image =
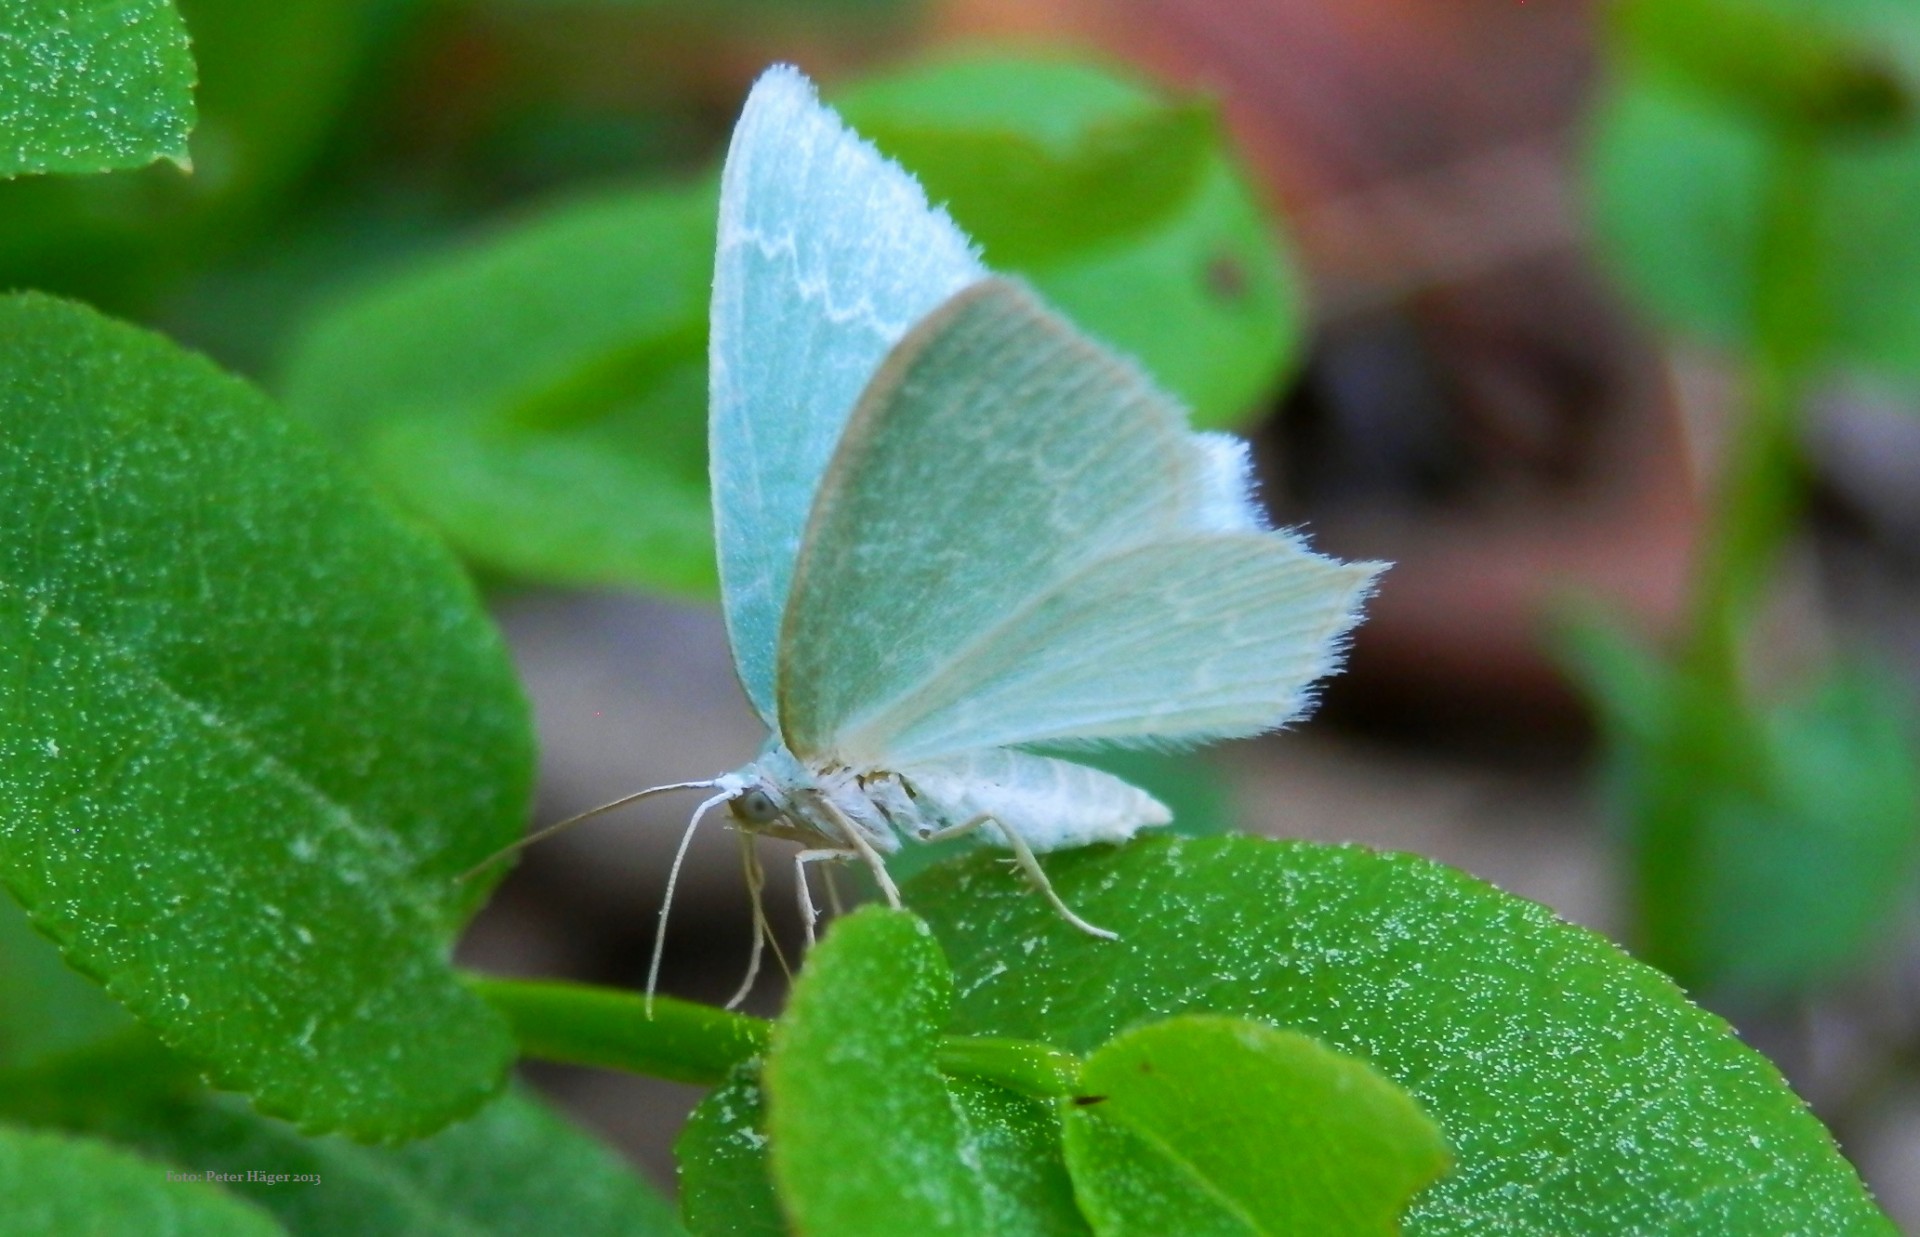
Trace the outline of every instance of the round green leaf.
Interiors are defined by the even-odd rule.
[[[1455,1157],[1454,1171],[1418,1197],[1405,1220],[1409,1233],[1662,1231],[1884,1233],[1892,1231],[1828,1136],[1762,1056],[1740,1044],[1723,1022],[1689,1004],[1671,982],[1590,932],[1560,922],[1544,909],[1423,859],[1356,848],[1230,837],[1142,841],[1118,850],[1091,849],[1052,858],[1047,871],[1075,911],[1123,933],[1116,943],[1079,934],[986,857],[926,874],[905,892],[956,958],[954,1032],[1039,1039],[1085,1053],[1139,1022],[1186,1013],[1224,1013],[1298,1031],[1368,1063],[1411,1094],[1442,1129]]]
[[[1127,1031],[1089,1057],[1081,1074],[1080,1096],[1066,1126],[1066,1157],[1082,1207],[1103,1237],[1181,1232],[1191,1234],[1394,1233],[1406,1201],[1443,1172],[1449,1160],[1439,1131],[1406,1093],[1363,1062],[1331,1051],[1309,1037],[1234,1018],[1200,1015],[1175,1018]]]
[[[49,172],[89,173],[142,166],[164,157],[186,166],[188,133],[194,122],[195,67],[185,26],[171,0],[10,0],[0,14],[0,177]]]
[[[1609,82],[1597,105],[1588,160],[1594,223],[1604,252],[1634,292],[1670,325],[1721,343],[1752,346],[1756,271],[1769,178],[1791,136],[1761,110],[1729,97],[1725,84],[1626,43],[1614,57]],[[1819,272],[1826,335],[1820,350],[1826,360],[1920,382],[1920,300],[1911,295],[1920,272],[1920,124],[1911,121],[1893,130],[1828,139],[1818,156]],[[1843,38],[1868,55],[1904,61],[1909,79],[1920,69],[1920,7],[1869,0],[1738,0],[1738,5],[1803,28],[1802,43],[1815,48]],[[1722,21],[1705,31],[1724,48],[1729,37]]]
[[[423,1133],[472,1108],[496,1087],[513,1049],[503,1023],[460,983],[445,960],[454,934],[486,889],[454,878],[516,835],[524,822],[533,762],[527,711],[498,638],[457,567],[434,541],[391,515],[255,391],[157,337],[47,297],[0,299],[0,804],[0,877],[67,957],[219,1082],[308,1127],[379,1137]]]
[[[0,1212],[12,1237],[71,1237],[75,1234],[112,1234],[116,1237],[175,1237],[186,1232],[203,1237],[270,1237],[287,1232],[263,1211],[198,1178],[178,1179],[169,1167],[88,1139],[0,1128]]]
[[[938,946],[924,924],[906,913],[870,906],[842,919],[812,952],[777,1029],[764,1067],[772,1169],[786,1212],[799,1230],[818,1237],[886,1232],[1020,1235],[1085,1233],[1059,1157],[1057,1117],[1043,1104],[970,1079],[948,1083],[936,1066],[937,1043],[952,1000],[951,978]]]

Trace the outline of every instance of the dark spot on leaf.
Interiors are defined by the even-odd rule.
[[[1105,1101],[1109,1097],[1102,1095],[1073,1096],[1072,1102],[1077,1106],[1084,1107],[1096,1105]]]
[[[1204,274],[1205,282],[1210,293],[1220,301],[1236,304],[1245,300],[1249,292],[1249,278],[1244,265],[1237,256],[1230,254],[1218,254],[1207,263]]]

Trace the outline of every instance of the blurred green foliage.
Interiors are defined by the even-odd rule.
[[[1837,368],[1866,368],[1896,380],[1920,380],[1920,90],[1920,7],[1867,0],[1623,0],[1612,8],[1611,85],[1598,106],[1591,162],[1595,223],[1603,247],[1631,289],[1678,328],[1733,349],[1747,397],[1729,435],[1705,544],[1695,574],[1689,629],[1672,652],[1657,658],[1591,622],[1573,634],[1570,657],[1601,718],[1639,950],[1690,985],[1778,1001],[1825,989],[1876,959],[1912,889],[1920,847],[1920,789],[1912,708],[1893,678],[1852,665],[1829,667],[1788,685],[1759,680],[1749,653],[1782,547],[1796,532],[1808,483],[1800,448],[1809,393]]]
[[[120,311],[149,311],[158,297],[258,235],[318,160],[366,71],[402,28],[409,0],[178,0],[198,67],[197,122],[187,147],[192,173],[167,164],[108,176],[37,178],[0,183],[0,286],[30,286],[73,294]]]
[[[1618,0],[1609,11],[1618,51],[1644,68],[1667,75],[1706,99],[1749,113],[1766,125],[1804,128],[1837,137],[1895,132],[1915,114],[1913,83],[1885,55],[1882,45],[1826,21],[1845,12],[1845,6],[1767,5],[1747,0]]]
[[[1920,225],[1920,6],[1876,0],[1634,0],[1619,6],[1605,88],[1595,106],[1589,162],[1593,221],[1602,249],[1633,292],[1670,326],[1718,343],[1752,347],[1767,247],[1767,203],[1781,162],[1800,159],[1793,146],[1811,147],[1797,176],[1811,200],[1810,234],[1816,258],[1809,279],[1810,351],[1820,363],[1865,367],[1912,384],[1920,378]]]
[[[285,1232],[262,1209],[196,1177],[182,1181],[170,1180],[164,1164],[93,1139],[0,1126],[0,1198],[6,1201],[9,1227],[18,1234],[42,1235],[110,1233],[130,1237],[163,1237],[188,1232],[211,1237],[277,1237]]]
[[[914,173],[982,248],[988,266],[1020,273],[1081,326],[1141,362],[1154,377],[1190,405],[1202,426],[1231,426],[1249,419],[1297,363],[1304,336],[1301,297],[1280,229],[1249,189],[1209,103],[1165,98],[1124,74],[1087,62],[980,54],[945,59],[860,82],[831,99],[856,129]]]
[[[1670,667],[1596,622],[1576,628],[1569,656],[1599,706],[1609,757],[1610,806],[1624,825],[1632,870],[1630,885],[1641,955],[1687,984],[1711,987],[1750,999],[1778,999],[1829,986],[1888,953],[1887,925],[1907,901],[1920,869],[1920,781],[1912,703],[1893,676],[1848,666],[1776,704],[1754,710],[1679,667]]]
[[[716,587],[706,482],[705,321],[714,240],[715,194],[703,183],[571,200],[476,245],[430,259],[322,317],[302,341],[284,382],[290,404],[354,456],[405,506],[424,515],[461,551],[492,569],[534,579],[637,585],[671,593],[709,596]]]

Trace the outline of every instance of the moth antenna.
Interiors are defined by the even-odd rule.
[[[718,778],[649,787],[551,824],[521,838],[495,852],[455,878],[456,883],[465,882],[502,859],[530,845],[587,820],[628,805],[658,793],[682,789],[711,787],[720,783]]]
[[[648,1019],[652,1019],[657,981],[663,955],[666,925],[680,872],[695,832],[702,819],[710,809],[731,797],[732,791],[725,790],[701,802],[695,810],[684,832],[671,867],[656,930],[645,990],[645,1012]],[[717,779],[703,784],[708,785],[717,784]]]

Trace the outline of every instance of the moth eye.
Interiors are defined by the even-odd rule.
[[[770,823],[780,815],[778,807],[766,792],[756,788],[747,791],[734,799],[731,805],[736,815],[746,821],[756,824]]]

